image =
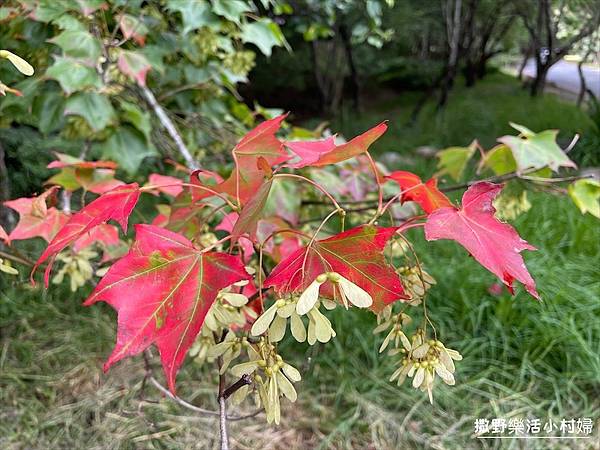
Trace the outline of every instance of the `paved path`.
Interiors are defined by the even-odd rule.
[[[580,86],[580,81],[577,67],[577,63],[569,62],[562,60],[553,65],[550,69],[547,76],[547,82],[552,84],[562,90],[575,95],[579,94]],[[600,67],[587,65],[582,68],[588,89],[592,91],[597,98],[600,98]],[[528,77],[535,77],[536,69],[534,60],[530,58],[522,74]]]

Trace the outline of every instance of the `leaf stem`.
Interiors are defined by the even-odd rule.
[[[324,188],[319,184],[303,176],[295,174],[287,173],[280,173],[273,176],[273,178],[278,178],[276,177],[282,178],[286,177],[299,179],[309,183],[318,189],[325,194],[334,205],[337,211],[343,211],[343,209],[332,195]]]

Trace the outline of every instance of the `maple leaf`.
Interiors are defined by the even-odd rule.
[[[213,303],[219,291],[241,280],[250,280],[251,276],[245,270],[239,257],[216,252],[203,252],[181,235],[152,225],[135,225],[136,239],[127,255],[114,264],[100,282],[84,304],[88,306],[101,300],[109,304],[118,312],[117,341],[114,350],[104,365],[105,371],[122,358],[140,353],[153,343],[157,346],[170,391],[174,393],[176,375],[189,348],[193,343],[201,328],[206,314]]]
[[[9,240],[20,240],[29,239],[35,237],[41,237],[49,243],[58,231],[68,221],[68,216],[54,207],[47,208],[46,199],[56,191],[59,187],[52,187],[39,196],[30,198],[21,198],[4,202],[4,205],[19,212],[19,221],[16,226],[9,235]]]
[[[154,186],[156,189],[147,191],[148,192],[156,196],[160,192],[173,197],[177,197],[183,190],[183,182],[181,179],[170,176],[166,176],[154,173],[149,175],[148,180],[148,186]]]
[[[503,136],[497,140],[510,148],[516,162],[519,174],[529,169],[548,167],[556,172],[562,166],[576,168],[576,164],[570,160],[561,148],[557,145],[556,141],[558,130],[547,130],[537,133],[517,124],[511,123],[510,125],[521,133],[520,136]]]
[[[140,86],[145,87],[146,85],[146,79],[147,73],[152,67],[146,57],[141,52],[121,50],[118,58],[117,65],[120,71],[124,74],[128,76]]]
[[[194,185],[210,188],[212,190],[217,191],[217,185],[223,183],[223,178],[216,173],[207,170],[200,169],[193,171],[190,175],[190,183]],[[214,194],[208,190],[189,187],[192,196],[192,200],[196,202],[205,198],[213,196]]]
[[[469,161],[475,153],[478,147],[478,143],[475,139],[468,147],[449,147],[436,153],[436,156],[439,160],[437,166],[439,170],[436,175],[436,177],[446,174],[450,175],[455,181],[459,181],[463,174]]]
[[[424,211],[428,214],[439,208],[448,207],[453,206],[450,201],[437,187],[437,180],[433,178],[424,183],[418,176],[410,172],[402,171],[395,171],[384,178],[397,182],[403,192],[401,196],[401,202],[413,201],[419,204]]]
[[[255,238],[258,220],[260,219],[266,204],[273,182],[272,178],[271,180],[265,181],[242,209],[236,222],[231,232],[232,238],[232,243],[235,243],[239,237],[245,233],[249,235],[251,239]]]
[[[376,312],[380,311],[384,306],[401,299],[407,299],[399,277],[392,266],[387,263],[383,254],[384,248],[396,231],[395,227],[385,228],[369,225],[363,225],[322,240],[316,241],[310,246],[300,248],[276,266],[264,283],[264,287],[273,287],[278,294],[303,292],[320,274],[333,271],[338,273],[367,292],[373,299],[372,309]],[[320,288],[321,295],[328,298],[333,298],[332,283],[328,281]]]
[[[245,135],[232,151],[235,163],[235,168],[229,178],[215,188],[219,192],[226,193],[238,199],[242,203],[248,201],[260,187],[265,177],[265,172],[257,165],[261,156],[267,164],[272,167],[289,159],[289,155],[284,151],[282,142],[275,136],[287,114],[284,114],[262,123]]]
[[[103,194],[117,187],[125,185],[124,182],[114,178],[115,171],[110,169],[76,169],[75,174],[77,180],[84,190],[97,194]]]
[[[106,224],[100,224],[84,234],[73,243],[73,251],[77,252],[88,247],[97,242],[98,242],[105,246],[116,246],[120,244],[118,229],[114,225]]]
[[[239,219],[240,215],[235,212],[230,212],[224,216],[222,220],[215,228],[216,231],[225,231],[231,235]],[[239,239],[239,235],[237,240],[238,240],[244,256],[244,260],[248,262],[254,253],[254,247],[251,240],[249,238]]]
[[[137,182],[126,185],[120,186],[102,195],[71,216],[66,224],[61,228],[37,261],[32,271],[32,275],[39,266],[50,257],[52,258],[46,269],[44,277],[46,287],[48,286],[49,278],[54,258],[60,251],[95,227],[112,219],[118,222],[123,230],[127,230],[128,218],[136,204],[140,194]]]
[[[537,250],[521,238],[513,227],[495,218],[495,209],[492,204],[493,200],[502,190],[504,186],[486,182],[480,182],[471,186],[463,195],[461,209],[449,207],[438,209],[430,214],[425,225],[425,236],[427,240],[450,239],[458,242],[481,264],[491,272],[498,276],[513,294],[513,283],[515,279],[523,283],[527,291],[535,298],[540,299],[535,286],[535,282],[527,270],[520,252],[524,250]]]
[[[285,142],[285,145],[301,159],[288,165],[289,167],[296,168],[300,168],[308,166],[319,167],[344,161],[358,155],[365,153],[372,144],[387,130],[387,125],[385,121],[378,125],[355,137],[348,142],[337,146],[334,141],[335,137],[330,137],[323,140],[313,141],[291,141]]]
[[[599,201],[600,197],[600,182],[593,179],[580,179],[568,186],[568,192],[573,201],[583,214],[588,212],[594,216],[600,219],[600,205]]]
[[[258,222],[256,237],[258,241],[263,247],[263,252],[268,253],[275,262],[279,262],[289,256],[302,247],[301,242],[297,234],[292,230],[290,230],[289,224],[280,218],[271,216]],[[271,238],[275,233],[277,237]]]
[[[55,168],[75,167],[78,168],[98,168],[117,169],[117,164],[112,161],[85,161],[79,158],[70,155],[57,152],[54,153],[58,159],[49,163],[46,167],[50,169]]]
[[[58,159],[49,163],[47,167],[51,169],[61,169],[61,171],[47,180],[46,184],[55,184],[60,186],[69,191],[74,191],[80,188],[93,193],[100,194],[113,189],[118,186],[124,185],[125,183],[114,178],[117,163],[110,161],[87,161],[65,154],[54,152]]]

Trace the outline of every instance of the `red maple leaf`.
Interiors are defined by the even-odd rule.
[[[51,241],[60,228],[67,222],[69,217],[54,207],[47,208],[46,199],[58,189],[58,187],[52,187],[39,196],[30,198],[21,198],[5,202],[4,205],[19,212],[19,221],[16,226],[9,235],[9,240],[20,240],[29,239],[35,237],[41,237],[48,242]]]
[[[482,265],[500,278],[510,291],[514,293],[512,284],[515,279],[523,283],[527,291],[534,297],[539,299],[534,280],[529,273],[520,254],[524,250],[537,250],[521,238],[513,227],[494,218],[495,209],[491,203],[504,186],[487,182],[480,182],[470,187],[463,195],[461,208],[448,207],[439,209],[431,213],[425,225],[425,235],[427,240],[450,239],[457,241]]]
[[[386,305],[401,299],[407,299],[399,277],[392,266],[387,263],[383,254],[384,247],[397,230],[395,227],[385,228],[367,225],[363,225],[322,240],[316,241],[309,247],[303,247],[278,264],[265,281],[264,287],[273,287],[278,294],[303,292],[320,274],[333,271],[338,273],[367,292],[373,299],[372,309],[377,312]],[[327,281],[321,289],[321,295],[333,299],[332,284]]]
[[[223,178],[216,173],[208,170],[199,169],[194,171],[190,175],[190,183],[194,185],[204,187],[217,192],[216,186],[223,182]],[[196,188],[190,187],[190,191],[192,196],[192,200],[195,202],[214,195],[214,193],[206,189]]]
[[[174,393],[176,375],[189,348],[193,343],[201,328],[206,314],[213,303],[219,291],[239,281],[251,279],[238,256],[214,252],[203,252],[181,235],[161,228],[149,225],[136,225],[136,239],[128,254],[112,266],[84,304],[89,305],[99,301],[108,302],[118,313],[117,341],[113,351],[104,365],[104,371],[121,359],[141,352],[153,343],[157,346],[170,391]]]
[[[177,197],[183,190],[183,182],[181,179],[170,176],[166,176],[154,173],[149,175],[148,180],[148,186],[154,186],[154,190],[148,190],[148,192],[156,196],[160,192],[173,197]]]
[[[385,178],[397,182],[403,192],[401,196],[401,202],[413,201],[419,204],[426,213],[430,213],[439,208],[448,207],[452,207],[452,203],[437,187],[437,180],[433,178],[424,183],[418,176],[410,172],[402,171],[395,171]]]
[[[108,224],[102,224],[93,228],[77,239],[73,245],[73,250],[76,252],[88,247],[97,242],[98,242],[105,246],[115,246],[120,243],[118,230],[116,226]]]
[[[66,224],[61,228],[37,261],[32,272],[32,276],[36,269],[48,258],[52,258],[46,269],[44,279],[47,287],[55,255],[95,227],[112,219],[118,222],[123,230],[126,231],[128,218],[136,204],[140,194],[137,182],[126,185],[120,186],[102,195],[71,216]]]
[[[226,193],[244,203],[250,199],[260,187],[265,177],[265,172],[257,165],[261,156],[267,164],[272,167],[285,161],[289,158],[283,147],[283,143],[275,136],[287,114],[263,122],[243,137],[232,151],[235,163],[235,168],[229,178],[215,188],[219,192]]]
[[[222,220],[215,228],[216,231],[225,231],[231,235],[239,219],[239,214],[235,212],[230,212],[224,216]],[[243,256],[244,261],[248,262],[254,253],[254,247],[252,242],[249,237],[245,236],[239,236],[239,234],[236,238],[241,249]]]
[[[118,165],[114,162],[110,161],[85,161],[79,158],[70,155],[57,152],[54,153],[58,159],[49,163],[46,167],[50,169],[55,168],[62,168],[69,167],[94,169],[97,168],[116,169]]]
[[[308,166],[318,167],[340,162],[366,152],[372,143],[376,141],[387,129],[387,124],[383,122],[378,125],[370,129],[346,143],[336,146],[333,136],[323,140],[313,141],[296,141],[286,142],[285,145],[301,159],[288,165],[289,167],[296,168],[300,168]]]
[[[240,236],[247,233],[253,241],[255,239],[258,221],[261,217],[269,195],[273,180],[271,179],[263,182],[253,196],[249,198],[248,202],[244,206],[240,212],[239,216],[231,232],[232,238],[232,243],[235,243]]]

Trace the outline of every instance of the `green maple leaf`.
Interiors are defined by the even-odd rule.
[[[580,179],[571,184],[568,188],[568,191],[573,201],[583,214],[587,212],[600,219],[600,182],[590,179]]]
[[[520,125],[511,123],[511,125],[520,132],[520,136],[503,136],[497,140],[509,147],[515,159],[518,172],[523,172],[529,169],[548,167],[554,171],[558,171],[559,167],[569,167],[576,168],[575,163],[569,159],[562,149],[558,145],[555,141],[559,130],[547,130],[536,133]]]
[[[214,26],[219,24],[218,18],[212,13],[210,4],[203,0],[188,0],[184,1],[180,0],[170,0],[167,4],[169,10],[180,12],[182,17],[183,25],[183,33],[184,35],[191,31],[198,29],[204,26]]]
[[[116,117],[115,112],[109,100],[103,95],[91,92],[84,92],[73,95],[67,100],[64,112],[65,115],[78,115],[83,117],[94,131],[99,131],[103,129],[110,123],[114,121]]]
[[[467,147],[450,147],[438,152],[436,156],[440,159],[437,166],[440,170],[437,175],[439,176],[444,174],[448,174],[456,181],[460,180],[468,162],[476,151],[476,141],[474,141]]]

